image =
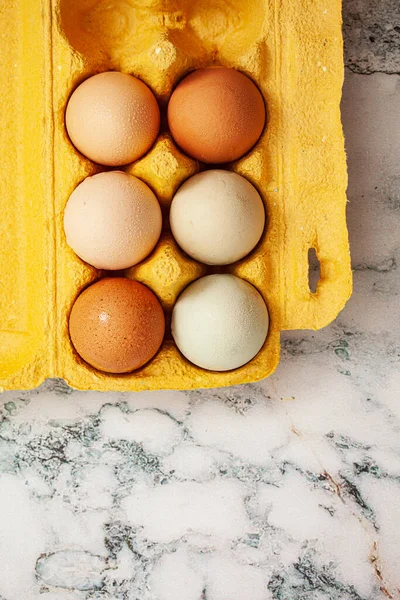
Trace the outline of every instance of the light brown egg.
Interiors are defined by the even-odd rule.
[[[68,133],[73,144],[81,153],[93,161],[103,165],[118,166],[130,163],[144,155],[155,142],[160,126],[160,114],[157,101],[151,90],[140,80],[128,74],[112,71],[95,75],[84,81],[73,93],[67,105],[65,121]]]
[[[172,94],[168,107],[168,122],[172,136],[181,149],[189,155],[205,163],[221,163],[230,162],[239,158],[249,151],[259,139],[265,124],[265,106],[261,93],[252,81],[244,74],[236,70],[222,67],[211,67],[195,71],[182,80]]]
[[[69,328],[71,340],[77,352],[87,363],[99,370],[111,373],[125,373],[139,368],[152,359],[161,346],[165,330],[165,320],[162,307],[154,293],[141,283],[124,278],[105,278],[95,283],[83,291],[76,300],[72,308],[69,321]]]

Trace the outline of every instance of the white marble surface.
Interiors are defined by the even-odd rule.
[[[50,381],[37,391],[5,393],[0,398],[0,600],[379,600],[400,598],[400,321],[399,316],[400,200],[400,52],[394,27],[400,25],[398,0],[379,2],[378,23],[371,16],[374,3],[349,0],[345,6],[346,58],[347,65],[343,107],[350,176],[348,221],[351,235],[355,290],[352,300],[334,324],[322,331],[283,334],[283,356],[276,375],[259,384],[211,391],[110,394],[72,392],[60,382]],[[387,31],[372,43],[370,30]],[[384,45],[384,35],[390,36],[390,52]]]

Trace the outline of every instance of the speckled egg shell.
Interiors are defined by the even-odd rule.
[[[78,354],[89,364],[99,370],[111,373],[125,373],[141,367],[156,354],[162,342],[165,329],[165,322],[163,310],[155,294],[141,283],[125,278],[105,278],[90,286],[79,295],[72,308],[69,321],[69,328],[71,340]]]

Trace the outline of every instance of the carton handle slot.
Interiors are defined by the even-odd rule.
[[[292,293],[286,295],[285,322],[283,329],[321,329],[334,320],[345,304],[351,294],[352,286],[352,276],[348,248],[346,244],[338,243],[332,243],[332,237],[326,238],[320,232],[313,241],[306,243],[299,251],[300,255],[296,263],[295,269],[290,274],[294,283],[292,287]]]

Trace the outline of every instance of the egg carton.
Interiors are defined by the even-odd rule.
[[[133,0],[3,0],[0,23],[2,63],[0,82],[2,177],[0,181],[0,385],[4,389],[23,389],[35,387],[48,377],[62,377],[74,388],[104,390],[174,389],[225,386],[258,380],[271,374],[279,362],[280,332],[287,329],[319,329],[333,320],[351,295],[351,271],[345,214],[347,177],[340,111],[343,70],[340,0]],[[156,94],[162,110],[162,127],[155,145],[147,155],[124,169],[143,180],[154,190],[163,209],[164,229],[155,251],[139,265],[120,273],[148,285],[159,297],[167,316],[167,333],[160,352],[148,365],[127,375],[103,374],[84,363],[74,351],[68,333],[68,319],[72,304],[81,290],[105,274],[82,262],[67,245],[63,230],[63,211],[70,194],[84,178],[105,169],[82,157],[71,145],[63,123],[67,100],[78,84],[91,75],[108,70],[117,70],[139,76]],[[212,268],[198,263],[182,253],[169,232],[168,211],[173,195],[181,183],[204,167],[179,151],[166,130],[166,105],[176,83],[192,69],[220,64],[241,70],[256,82],[265,99],[269,119],[261,139],[247,156],[226,166],[254,183],[265,203],[268,217],[267,228],[257,248],[245,259],[228,267]],[[186,361],[174,345],[169,328],[170,313],[179,293],[193,280],[214,272],[230,272],[252,283],[264,297],[270,313],[270,329],[264,347],[251,362],[234,371],[218,373],[203,370]],[[322,272],[315,294],[309,288],[308,249],[315,248]]]

